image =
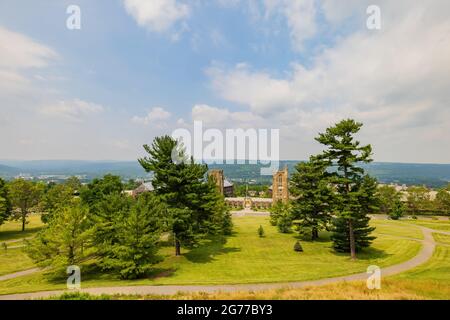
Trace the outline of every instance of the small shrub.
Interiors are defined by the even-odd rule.
[[[260,238],[264,237],[265,235],[265,234],[264,230],[261,224],[260,227],[258,229],[258,234]]]
[[[303,252],[303,249],[299,241],[297,241],[294,246],[294,251],[299,252]]]

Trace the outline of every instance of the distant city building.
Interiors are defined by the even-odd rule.
[[[135,197],[141,194],[146,192],[150,192],[154,191],[154,188],[152,182],[145,182],[131,192],[132,196]]]

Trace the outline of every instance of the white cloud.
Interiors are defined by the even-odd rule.
[[[0,26],[0,68],[5,69],[13,70],[29,68],[41,68],[47,66],[49,62],[57,57],[57,53],[50,48],[34,41],[28,37],[19,33],[13,32]]]
[[[148,112],[146,116],[143,117],[135,116],[132,119],[133,122],[140,124],[148,125],[149,124],[157,124],[158,121],[165,120],[169,119],[171,117],[171,113],[167,111],[160,107],[154,107]]]
[[[145,27],[151,31],[158,32],[164,32],[168,30],[177,22],[189,16],[190,10],[188,5],[181,3],[177,0],[124,0],[124,5],[128,13],[135,19],[139,26]]]
[[[40,113],[46,116],[58,118],[73,121],[81,121],[84,117],[102,112],[104,110],[103,106],[93,103],[76,99],[72,101],[60,101],[56,103],[44,106],[39,109]]]
[[[213,88],[222,98],[249,108],[253,114],[269,118],[283,128],[285,133],[291,132],[312,138],[318,131],[345,117],[354,117],[366,123],[366,132],[370,134],[376,145],[383,145],[383,141],[401,141],[403,147],[390,153],[381,151],[381,157],[385,159],[402,159],[406,156],[430,162],[437,155],[416,155],[418,148],[434,145],[437,151],[441,142],[430,137],[446,137],[450,135],[450,126],[444,126],[450,119],[449,105],[450,99],[450,21],[443,12],[443,8],[450,9],[449,2],[437,0],[431,3],[417,3],[412,6],[406,1],[382,1],[383,27],[381,31],[368,31],[362,23],[360,29],[341,39],[334,46],[324,50],[314,58],[312,65],[306,66],[295,62],[284,76],[275,76],[264,70],[255,70],[243,63],[230,68],[214,65],[207,69]],[[450,151],[444,151],[446,161],[450,161]],[[336,15],[336,21],[343,18]],[[361,16],[366,17],[364,9]],[[405,130],[411,134],[405,135]]]
[[[250,127],[257,127],[265,121],[259,116],[255,115],[250,112],[232,112],[227,109],[214,107],[208,105],[202,104],[197,104],[192,109],[192,120],[203,121],[205,126],[219,128],[227,128]]]

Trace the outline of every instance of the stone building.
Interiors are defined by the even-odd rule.
[[[226,197],[232,197],[234,194],[234,187],[233,183],[232,183],[226,179],[225,178],[223,170],[215,169],[209,171],[208,175],[212,177],[216,183],[216,184],[218,191]]]
[[[273,176],[272,193],[272,197],[273,203],[278,202],[276,201],[281,201],[285,203],[289,201],[289,195],[288,184],[289,180],[288,173],[288,169],[286,165],[283,170],[276,172]]]

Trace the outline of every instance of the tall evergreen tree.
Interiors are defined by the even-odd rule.
[[[0,225],[2,225],[10,216],[11,215],[12,207],[8,192],[7,186],[4,180],[0,178]]]
[[[370,218],[366,215],[372,211],[375,200],[376,182],[365,175],[365,170],[358,164],[371,162],[372,149],[371,145],[361,146],[359,141],[354,141],[354,135],[360,131],[362,124],[351,119],[347,119],[340,122],[334,126],[327,129],[325,133],[320,133],[316,140],[327,147],[322,154],[318,156],[319,160],[326,161],[328,166],[335,167],[330,176],[330,181],[335,188],[333,206],[333,211],[336,216],[334,233],[332,238],[334,242],[334,247],[337,251],[350,252],[352,259],[356,259],[357,250],[369,246],[372,239],[369,234],[374,230],[369,225]]]
[[[188,246],[195,244],[198,237],[214,231],[219,223],[224,226],[230,223],[229,215],[223,210],[227,210],[222,197],[217,197],[217,192],[211,181],[206,179],[207,166],[195,163],[193,159],[187,159],[183,146],[169,136],[156,137],[151,146],[145,144],[144,148],[149,156],[138,160],[146,172],[153,172],[153,178],[152,183],[156,192],[168,206],[168,211],[167,219],[169,227],[175,237],[175,255],[181,255],[181,245]],[[218,216],[221,221],[217,221]]]
[[[150,271],[154,264],[161,261],[157,254],[160,235],[160,220],[166,209],[163,203],[155,195],[149,194],[147,195],[141,195],[135,203],[131,207],[128,213],[120,219],[116,220],[116,238],[112,243],[107,256],[103,258],[102,266],[107,269],[117,270],[123,279],[134,279],[144,275]]]
[[[290,191],[296,200],[292,200],[293,208],[292,213],[294,219],[299,221],[295,223],[299,227],[299,231],[303,234],[309,232],[313,241],[319,238],[319,231],[327,228],[331,220],[331,207],[333,194],[328,182],[326,170],[327,166],[326,162],[311,157],[309,162],[299,163],[296,167],[291,179]]]

